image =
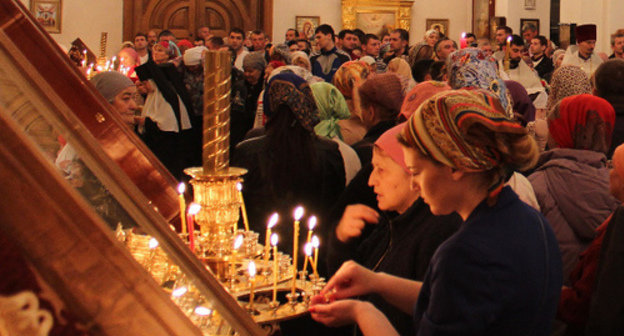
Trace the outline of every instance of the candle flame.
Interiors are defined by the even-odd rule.
[[[211,314],[212,312],[212,310],[206,307],[202,306],[197,306],[194,311],[195,313],[196,314],[202,316],[207,316]]]
[[[183,286],[184,287],[180,287],[172,291],[172,296],[177,297],[179,297],[187,293],[188,291],[187,287]]]
[[[241,234],[240,236],[239,234],[235,240],[234,245],[234,249],[237,250],[242,246],[243,240],[243,235]]]
[[[158,247],[159,243],[158,242],[155,238],[151,238],[149,241],[148,245],[150,249],[156,249],[154,248]]]
[[[279,219],[279,217],[278,213],[273,213],[269,220],[268,225],[267,225],[269,229],[272,229],[277,223]]]
[[[462,32],[461,37],[461,38],[465,38],[466,36],[466,32]]]
[[[277,246],[278,242],[278,237],[277,233],[273,233],[271,236],[271,245],[273,246]]]
[[[312,250],[313,248],[311,243],[306,243],[304,249],[305,253],[307,256],[311,256],[312,254]]]
[[[251,279],[255,278],[256,272],[256,266],[254,261],[250,261],[248,265],[248,270],[250,278]]]
[[[512,40],[512,36],[510,36],[512,35],[508,36],[507,41],[509,44]]]
[[[311,232],[314,229],[317,223],[317,217],[315,216],[311,216],[308,220],[308,228]]]
[[[186,188],[184,183],[181,183],[179,184],[177,189],[179,194],[184,194]]]
[[[195,215],[200,211],[201,207],[202,206],[197,203],[192,203],[189,205],[188,214],[191,215]]]
[[[236,186],[236,187],[239,192],[242,191],[243,188],[242,183],[238,182]]]
[[[304,208],[302,206],[298,206],[295,210],[294,215],[295,220],[299,221],[303,216],[304,214]]]
[[[315,235],[312,238],[311,243],[314,248],[318,248],[320,244],[319,238]]]

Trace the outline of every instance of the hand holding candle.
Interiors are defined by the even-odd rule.
[[[277,285],[279,272],[278,263],[278,256],[277,252],[278,236],[275,232],[271,236],[271,244],[273,247],[273,252],[274,264],[273,273],[274,277],[273,282],[273,293],[272,302],[276,302],[277,292]]]
[[[187,232],[186,211],[186,205],[184,196],[185,190],[185,184],[181,182],[178,186],[178,190],[179,196],[178,195],[180,209],[181,227],[182,234],[186,234]]]
[[[245,231],[249,231],[249,224],[247,215],[243,196],[242,191],[242,183],[238,182],[240,183],[237,183],[237,186],[239,197],[241,204],[241,211],[245,228]]]

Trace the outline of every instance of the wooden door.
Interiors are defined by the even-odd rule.
[[[202,26],[208,26],[215,36],[226,36],[232,28],[237,27],[247,31],[258,29],[270,32],[272,28],[272,0],[124,0],[124,40],[133,40],[134,35],[139,32],[145,33],[152,29],[159,31],[166,29],[171,30],[179,38],[194,39],[197,29]]]

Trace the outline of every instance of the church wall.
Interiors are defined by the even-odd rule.
[[[450,20],[450,37],[457,40],[462,32],[471,30],[471,16],[472,0],[416,0],[411,11],[412,18],[410,32],[410,43],[413,44],[423,38],[427,18]],[[337,32],[342,29],[341,10],[341,0],[274,0],[273,23],[273,29],[272,36],[274,41],[282,42],[287,29],[295,26],[295,16],[320,16],[321,22],[332,25]]]
[[[624,28],[624,22],[622,22],[621,17],[624,10],[624,2],[620,0],[600,0],[596,1],[588,0],[561,0],[561,22],[568,23],[585,24],[592,23],[597,25],[597,37],[596,50],[611,54],[610,39],[610,35],[620,28]]]
[[[100,43],[100,32],[108,32],[107,56],[111,57],[117,52],[122,41],[123,11],[123,0],[89,0],[85,2],[84,0],[63,0],[61,28],[61,34],[51,34],[52,38],[58,43],[66,47],[70,46],[72,41],[79,37],[82,39],[93,52],[99,55]],[[31,4],[29,0],[21,0],[27,7]]]
[[[536,5],[534,10],[527,10],[524,6],[524,0],[496,0],[495,16],[506,16],[508,26],[513,29],[514,34],[521,35],[520,19],[539,19],[539,33],[550,39],[550,1],[546,0],[535,0]]]

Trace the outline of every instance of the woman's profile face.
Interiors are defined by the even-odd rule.
[[[418,192],[410,188],[409,175],[404,169],[389,156],[384,153],[382,149],[375,147],[373,151],[372,163],[373,169],[369,178],[368,184],[373,188],[376,195],[379,209],[385,211],[395,211],[401,213],[405,212],[413,203],[418,197]]]
[[[450,167],[434,163],[431,159],[426,158],[415,149],[403,147],[404,158],[410,174],[410,184],[411,188],[420,191],[420,195],[423,199],[430,207],[432,213],[436,215],[444,215],[449,214],[457,210],[455,205],[459,203],[456,198],[458,197],[457,185],[452,176],[452,171]]]

